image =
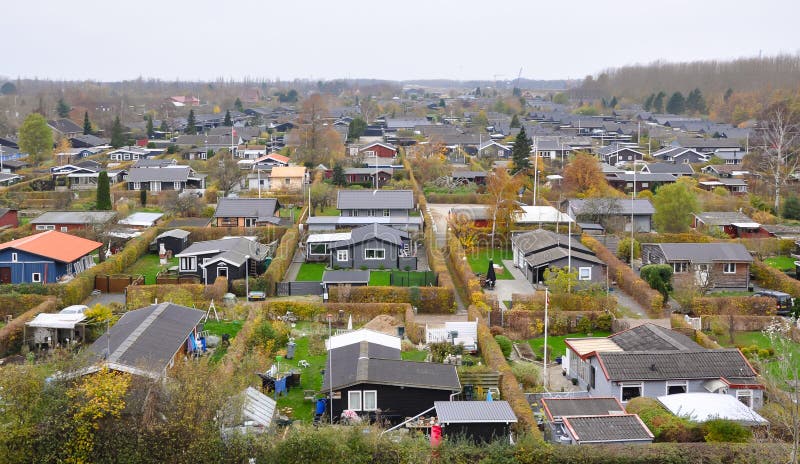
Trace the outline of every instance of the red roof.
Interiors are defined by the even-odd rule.
[[[266,156],[266,158],[271,159],[284,163],[288,163],[290,160],[290,158],[279,154],[277,153],[271,153]]]
[[[49,258],[66,263],[72,262],[84,256],[101,247],[102,243],[63,233],[56,231],[47,231],[42,233],[26,237],[0,244],[0,250],[11,248]]]

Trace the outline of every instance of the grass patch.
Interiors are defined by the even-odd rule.
[[[403,360],[412,361],[423,362],[427,359],[428,351],[422,350],[411,350],[409,351],[404,351],[401,353],[401,357]]]
[[[730,290],[732,291],[725,291],[711,292],[706,296],[713,297],[732,297],[749,296],[753,296],[755,292],[741,291],[736,291]]]
[[[233,321],[215,321],[209,320],[204,323],[203,328],[213,335],[221,336],[226,333],[230,335],[231,342],[241,329],[244,321],[235,320]],[[221,360],[227,352],[228,347],[224,347],[220,345],[215,348],[209,359],[211,363],[215,363]]]
[[[787,256],[777,256],[764,259],[766,264],[783,272],[792,271],[795,269],[794,258]]]
[[[296,220],[302,212],[302,208],[298,207],[292,208],[281,208],[279,211],[279,217],[284,218],[293,218]]]
[[[144,276],[145,280],[145,284],[156,284],[156,276],[162,269],[160,262],[159,255],[148,253],[144,255],[131,266],[127,269],[127,273],[133,275],[140,274]],[[168,261],[167,265],[162,268],[164,269],[173,266],[178,265],[178,258],[173,258]]]
[[[322,376],[321,369],[325,368],[327,359],[324,354],[313,356],[309,354],[309,346],[310,338],[316,335],[309,335],[295,339],[296,345],[295,356],[293,360],[281,360],[280,365],[281,371],[294,370],[301,373],[301,387],[290,389],[286,396],[280,396],[277,400],[278,408],[292,408],[292,418],[312,423],[313,419],[313,412],[314,404],[310,401],[304,399],[303,390],[312,390],[319,391],[322,385]],[[307,368],[302,368],[297,365],[300,360],[305,360],[311,365]]]
[[[374,271],[374,270],[370,272],[369,286],[390,286],[390,279],[391,271]]]
[[[734,342],[732,345],[727,334],[717,338],[718,343],[724,347],[749,347],[754,345],[761,349],[774,348],[769,337],[760,331],[752,331],[750,332],[736,332],[734,335]],[[777,360],[772,360],[763,363],[762,369],[767,372],[761,372],[762,375],[767,374],[774,377],[778,375],[779,366]],[[793,359],[800,359],[800,344],[796,343],[791,343],[791,348]]]
[[[300,268],[298,274],[296,278],[297,281],[321,281],[324,272],[326,268],[326,263],[303,263]]]
[[[333,206],[323,208],[315,210],[312,215],[315,216],[339,216],[340,212],[337,208]]]
[[[509,260],[513,259],[513,252],[509,249],[480,249],[467,255],[467,260],[472,270],[477,274],[481,274],[485,275],[488,269],[489,261],[493,260],[494,264],[502,266],[502,271],[496,268],[496,275],[498,280],[513,280],[513,277],[503,264],[501,260]]]
[[[575,338],[588,337],[589,335],[585,333],[575,333],[577,334],[572,334],[557,336],[548,336],[548,359],[553,360],[557,357],[565,355],[566,349],[566,345],[563,341],[567,338]],[[544,337],[538,337],[532,339],[526,340],[540,360],[543,355]],[[594,337],[605,337],[611,334],[611,332],[603,331],[594,331],[591,336]]]

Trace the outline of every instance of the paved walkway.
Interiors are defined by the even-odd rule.
[[[446,243],[447,221],[449,212],[453,207],[464,206],[460,204],[429,204],[427,206],[433,222],[432,226],[435,233],[437,244],[440,247],[444,247]]]
[[[644,307],[635,300],[629,295],[620,289],[615,287],[610,294],[617,299],[618,306],[621,310],[623,317],[629,317],[647,319],[650,317]]]
[[[292,261],[287,269],[284,279],[284,281],[294,281],[299,273],[300,268],[304,262],[304,255],[302,250],[298,249],[295,253],[293,257]]]
[[[534,288],[531,283],[526,280],[521,270],[515,267],[513,261],[504,259],[502,263],[514,278],[513,280],[497,280],[493,290],[485,290],[485,293],[496,298],[501,309],[512,309],[507,307],[504,302],[512,300],[512,295],[516,293],[519,294],[534,294]]]

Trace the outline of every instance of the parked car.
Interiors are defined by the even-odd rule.
[[[794,305],[794,299],[788,294],[783,292],[772,290],[760,290],[755,292],[754,296],[769,297],[774,298],[776,301],[777,314],[783,316],[789,315]]]

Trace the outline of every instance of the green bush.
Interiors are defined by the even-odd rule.
[[[641,267],[640,271],[640,275],[643,280],[649,284],[651,288],[661,293],[665,301],[668,299],[669,293],[672,289],[671,278],[672,280],[673,269],[671,265],[665,264],[652,264]]]
[[[733,421],[721,419],[713,419],[703,423],[701,428],[706,442],[717,442],[744,443],[748,442],[752,437],[752,433],[748,428]]]
[[[509,338],[503,335],[498,335],[494,337],[502,352],[504,357],[507,358],[509,357],[513,348],[513,344]]]

